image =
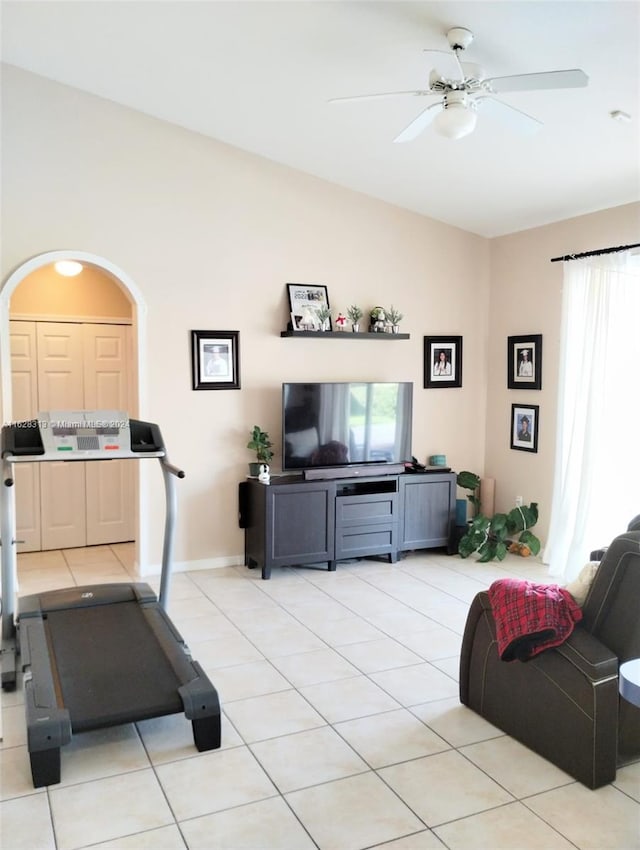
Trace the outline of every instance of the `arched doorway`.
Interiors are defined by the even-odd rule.
[[[19,266],[5,281],[0,292],[0,370],[2,409],[2,420],[7,423],[13,419],[14,404],[12,388],[10,330],[10,308],[12,295],[27,278],[59,261],[73,260],[104,275],[120,289],[131,305],[132,370],[133,376],[132,408],[131,415],[138,416],[145,406],[145,384],[143,377],[146,373],[144,359],[146,332],[146,305],[138,287],[126,273],[105,258],[82,251],[64,250],[48,252],[35,256]],[[139,518],[144,515],[145,494],[147,490],[145,464],[135,464],[138,481],[134,526],[136,543],[136,563],[139,574],[147,562],[147,531],[144,523],[140,523]]]

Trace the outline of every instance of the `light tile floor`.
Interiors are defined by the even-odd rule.
[[[640,847],[640,761],[620,770],[614,784],[592,792],[458,703],[457,672],[461,635],[470,599],[495,578],[513,575],[547,582],[545,569],[538,563],[511,556],[502,564],[482,565],[437,553],[411,554],[395,565],[373,560],[343,563],[334,574],[322,569],[279,569],[264,583],[258,572],[237,567],[175,575],[169,608],[172,618],[221,694],[224,740],[220,750],[199,754],[194,750],[189,722],[178,715],[77,735],[62,752],[62,783],[35,791],[30,777],[21,689],[2,695],[4,739],[0,749],[0,810],[3,850],[145,850],[362,850],[375,847],[387,850],[633,850]],[[19,556],[20,594],[75,584],[128,580],[132,572],[132,546],[123,545]]]

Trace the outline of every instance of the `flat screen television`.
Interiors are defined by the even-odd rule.
[[[303,470],[312,467],[335,467],[367,464],[400,463],[411,459],[412,411],[413,384],[409,382],[317,382],[313,383],[284,383],[282,387],[283,411],[283,471]]]

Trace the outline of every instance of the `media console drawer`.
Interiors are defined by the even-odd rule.
[[[336,497],[336,515],[335,536],[336,560],[376,554],[389,556],[392,562],[397,561],[398,537],[398,521],[397,516],[398,496],[395,491],[385,493]]]
[[[340,531],[336,530],[336,560],[341,560],[372,555],[388,555],[392,563],[396,562],[398,557],[397,544],[397,524],[391,525],[381,525],[349,526]]]
[[[357,496],[337,496],[336,501],[336,527],[352,523],[362,524],[395,521],[397,510],[397,493],[387,493],[385,494]]]

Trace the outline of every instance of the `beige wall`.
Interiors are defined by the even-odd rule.
[[[237,562],[243,550],[242,532],[237,528],[237,486],[251,458],[245,447],[250,427],[258,422],[279,444],[281,427],[281,382],[293,380],[409,380],[414,382],[414,453],[423,460],[431,453],[446,453],[453,468],[481,469],[484,463],[489,284],[489,243],[484,239],[357,194],[75,90],[8,67],[3,75],[2,198],[3,223],[2,281],[23,262],[42,252],[72,247],[102,257],[126,273],[142,293],[147,305],[147,406],[139,416],[160,422],[172,461],[187,471],[179,487],[181,512],[175,559],[213,564]],[[406,341],[280,339],[288,314],[286,282],[325,283],[334,309],[393,303],[406,315],[401,328],[412,336]],[[189,337],[190,329],[239,330],[242,388],[238,391],[191,391]],[[464,338],[464,387],[459,390],[423,390],[423,336],[430,334],[461,334]],[[152,558],[159,559],[164,506],[157,480],[150,495]]]
[[[13,293],[10,306],[11,315],[30,315],[72,317],[112,318],[130,320],[132,315],[131,303],[118,284],[100,269],[85,265],[81,273],[74,277],[65,277],[58,274],[51,264],[36,270],[26,277]]]
[[[147,370],[148,404],[139,416],[160,422],[173,460],[188,473],[179,486],[181,512],[175,558],[214,565],[239,561],[244,544],[237,524],[237,482],[246,474],[248,430],[259,423],[280,443],[280,389],[282,381],[372,379],[414,381],[414,453],[423,461],[429,454],[444,453],[455,470],[468,468],[496,479],[496,508],[508,508],[517,494],[541,504],[540,536],[545,539],[550,508],[553,467],[562,265],[548,262],[552,256],[638,241],[639,205],[622,207],[489,241],[357,194],[75,90],[8,67],[3,76],[2,218],[3,222],[2,282],[21,263],[42,252],[72,247],[98,255],[123,270],[143,294],[148,312]],[[401,330],[412,334],[409,341],[380,341],[280,339],[288,314],[286,282],[325,283],[333,309],[394,303],[405,315]],[[240,330],[241,391],[190,391],[189,330]],[[461,334],[464,339],[463,387],[459,390],[423,390],[423,336],[431,334]],[[542,332],[544,340],[543,387],[541,393],[506,390],[506,336]],[[540,451],[533,455],[508,448],[511,402],[540,404]],[[163,507],[158,481],[150,492],[152,559],[159,560]]]
[[[506,510],[514,505],[516,496],[521,495],[526,502],[538,501],[540,510],[539,535],[546,539],[550,517],[555,456],[555,440],[563,269],[563,263],[550,263],[551,258],[603,248],[638,243],[640,233],[640,204],[631,204],[495,239],[491,243],[491,272],[490,329],[485,474],[496,479],[496,510]],[[507,390],[507,336],[543,334],[542,391]],[[539,404],[539,450],[537,454],[510,449],[510,426],[511,406],[515,404]]]

